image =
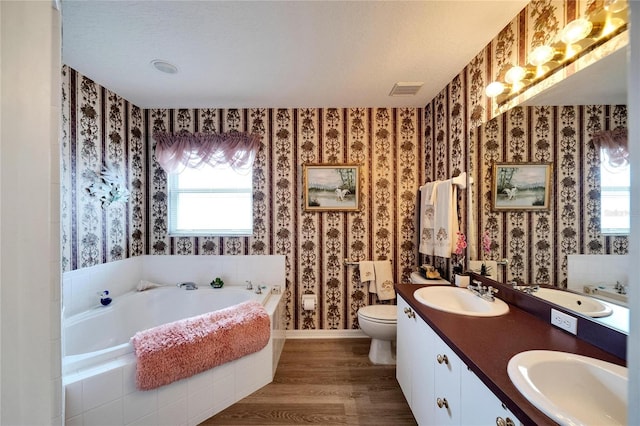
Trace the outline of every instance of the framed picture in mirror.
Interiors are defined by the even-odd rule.
[[[497,211],[526,210],[549,210],[550,194],[552,186],[552,163],[530,162],[525,163],[519,162],[497,162],[493,164],[492,201],[492,210]]]

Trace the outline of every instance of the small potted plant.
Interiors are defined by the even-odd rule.
[[[223,280],[219,277],[217,277],[210,283],[211,287],[218,289],[216,288],[222,288],[224,284]]]

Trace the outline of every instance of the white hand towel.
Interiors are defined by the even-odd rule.
[[[374,261],[359,261],[360,281],[363,283],[369,281],[373,282],[375,280],[375,276]]]
[[[382,261],[377,261],[373,262],[375,271],[375,280],[369,282],[369,292],[377,294],[379,300],[387,300],[394,299],[396,296],[393,283],[393,277],[392,273],[391,262],[387,260]]]
[[[419,252],[425,254],[432,255],[434,251],[434,235],[433,231],[434,225],[434,206],[433,201],[434,189],[438,182],[429,182],[420,188],[420,239]]]
[[[434,255],[446,258],[450,258],[455,248],[456,239],[456,235],[459,229],[457,214],[457,186],[452,184],[450,180],[438,183],[434,190],[435,194],[434,244]]]
[[[497,262],[489,260],[490,261],[470,260],[469,263],[469,270],[476,273],[480,274],[482,264],[485,263],[488,273],[487,277],[497,281]]]

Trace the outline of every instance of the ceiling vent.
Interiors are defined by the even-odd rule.
[[[388,96],[412,96],[416,94],[424,84],[423,82],[397,82],[393,87]]]

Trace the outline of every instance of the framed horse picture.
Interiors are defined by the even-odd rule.
[[[552,163],[509,163],[497,162],[493,164],[492,203],[493,211],[526,210],[549,210],[552,175]]]
[[[357,211],[360,207],[360,164],[308,164],[303,166],[303,198],[305,211]]]

